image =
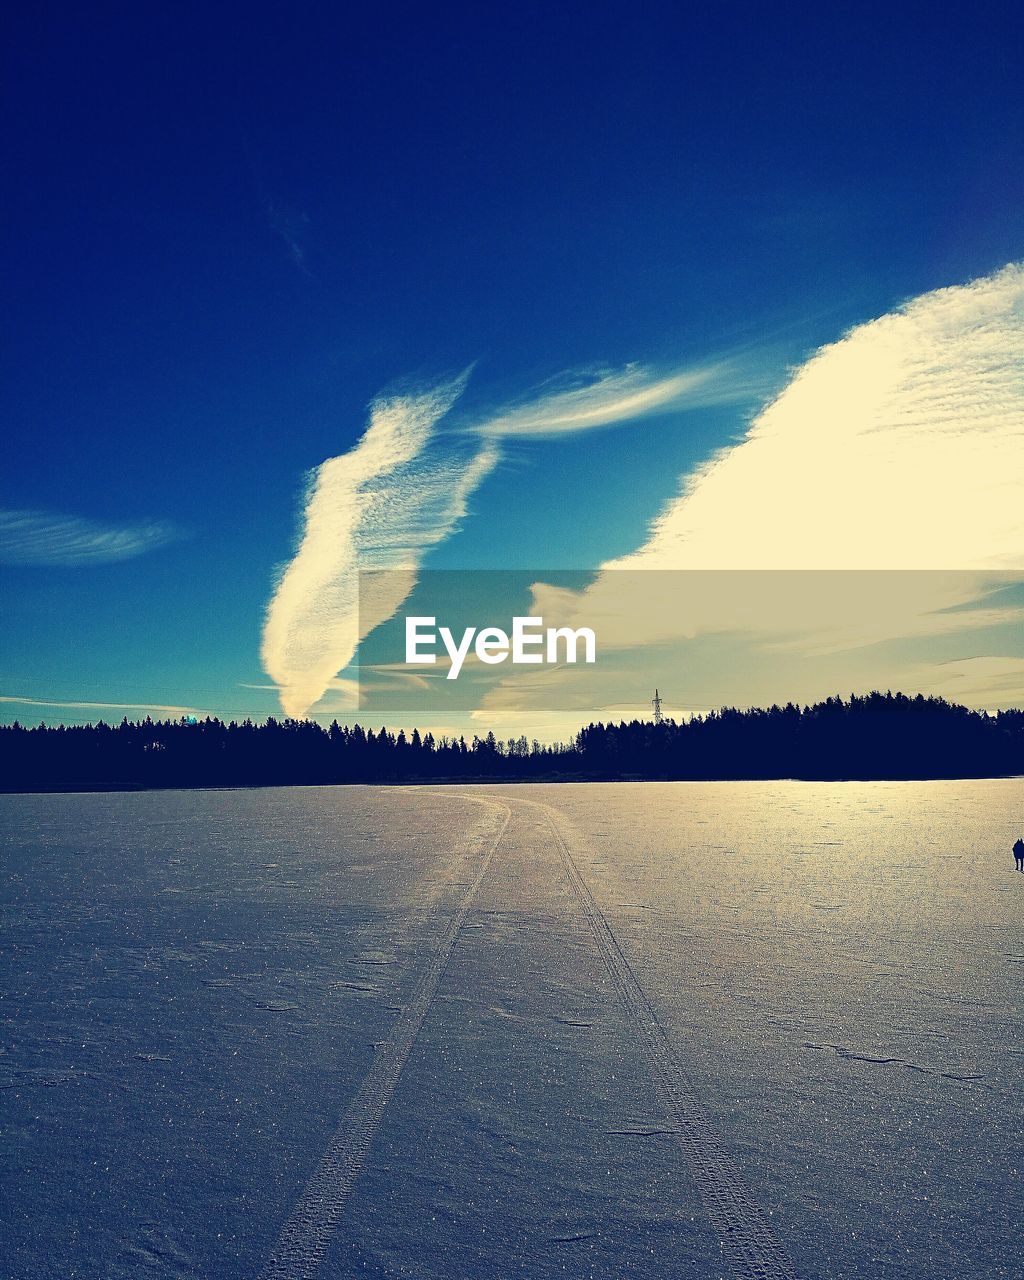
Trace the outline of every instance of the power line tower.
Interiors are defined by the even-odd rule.
[[[656,688],[655,696],[652,700],[653,714],[653,724],[658,725],[663,724],[662,703],[658,689]]]

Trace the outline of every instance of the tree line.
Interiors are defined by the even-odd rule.
[[[501,741],[492,733],[470,740],[410,732],[271,718],[262,724],[215,719],[100,723],[81,726],[0,726],[0,790],[12,791],[398,782],[428,780],[799,779],[907,779],[1024,775],[1024,711],[978,712],[939,698],[877,692],[800,707],[793,704],[748,710],[727,708],[683,721],[590,723],[568,743],[543,744],[523,737]]]

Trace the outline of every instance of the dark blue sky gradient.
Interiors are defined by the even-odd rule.
[[[984,273],[1024,254],[1024,51],[1019,6],[717,5],[519,5],[22,7],[7,26],[4,121],[6,327],[2,409],[7,438],[1,507],[51,510],[113,522],[171,518],[191,536],[135,561],[89,569],[6,569],[2,692],[38,697],[161,701],[265,714],[272,696],[236,687],[259,682],[259,626],[275,566],[290,550],[304,471],[349,446],[364,428],[366,402],[395,379],[444,374],[478,361],[463,407],[497,403],[564,369],[633,360],[671,365],[745,348],[773,386],[807,351],[907,296]],[[521,444],[474,499],[474,516],[433,563],[575,567],[630,549],[684,472],[741,432],[754,405],[689,414],[563,441]]]

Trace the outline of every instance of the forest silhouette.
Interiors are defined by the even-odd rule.
[[[792,704],[749,710],[727,708],[684,721],[593,723],[580,730],[571,742],[546,744],[521,738],[500,741],[491,733],[468,741],[419,733],[272,718],[261,724],[214,719],[104,723],[80,726],[0,726],[0,789],[7,791],[117,789],[404,782],[408,781],[541,780],[912,779],[1024,775],[1024,710],[1005,710],[991,715],[932,697],[877,692],[845,699],[837,697],[803,708]]]

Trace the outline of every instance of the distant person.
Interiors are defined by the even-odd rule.
[[[1024,872],[1024,839],[1018,838],[1013,847],[1013,853],[1015,861],[1015,868],[1019,871]]]

